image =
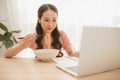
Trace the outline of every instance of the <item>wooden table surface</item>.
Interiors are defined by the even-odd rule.
[[[97,74],[89,76],[77,78],[61,70],[56,67],[56,63],[54,62],[47,63],[39,61],[33,58],[16,58],[18,59],[12,58],[0,58],[0,80],[120,80],[120,69],[115,70],[107,72]]]

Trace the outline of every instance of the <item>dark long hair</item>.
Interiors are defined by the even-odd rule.
[[[61,47],[62,47],[60,42],[59,39],[60,34],[58,29],[57,26],[56,27],[53,31],[52,34],[53,40],[52,44],[51,44],[53,48],[57,49],[61,49]],[[58,12],[57,9],[54,5],[50,4],[43,4],[38,10],[38,17],[40,20],[43,14],[43,12],[48,11],[46,10],[50,9],[57,13],[58,16]],[[38,19],[37,23],[36,28],[37,35],[43,35],[43,30],[41,26],[41,22],[40,24]],[[42,49],[43,48],[43,44],[42,46],[41,42],[43,38],[43,36],[41,36],[37,38],[36,41],[37,45],[37,49]]]

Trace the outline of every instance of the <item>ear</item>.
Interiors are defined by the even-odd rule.
[[[42,20],[38,19],[39,23],[41,23],[41,21]]]

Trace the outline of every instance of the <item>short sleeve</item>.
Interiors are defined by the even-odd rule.
[[[60,38],[59,39],[61,43],[64,50],[66,50],[66,51],[69,55],[72,51],[71,44],[69,39],[67,35],[64,31],[60,31]]]

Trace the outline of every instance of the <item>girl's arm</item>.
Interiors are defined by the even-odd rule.
[[[24,49],[28,47],[30,47],[31,44],[35,41],[36,37],[32,35],[27,35],[29,36],[26,36],[23,40],[12,47],[8,48],[4,54],[4,57],[9,58],[15,55]]]
[[[64,31],[61,31],[60,34],[60,41],[64,49],[65,49],[69,56],[76,57],[78,57],[80,55],[80,51],[75,51],[72,49],[70,41],[67,35]]]
[[[4,55],[4,57],[9,58],[10,58],[18,53],[22,50],[26,48],[27,47],[23,44],[17,43],[19,44],[17,44],[14,46],[10,48],[8,48]]]

